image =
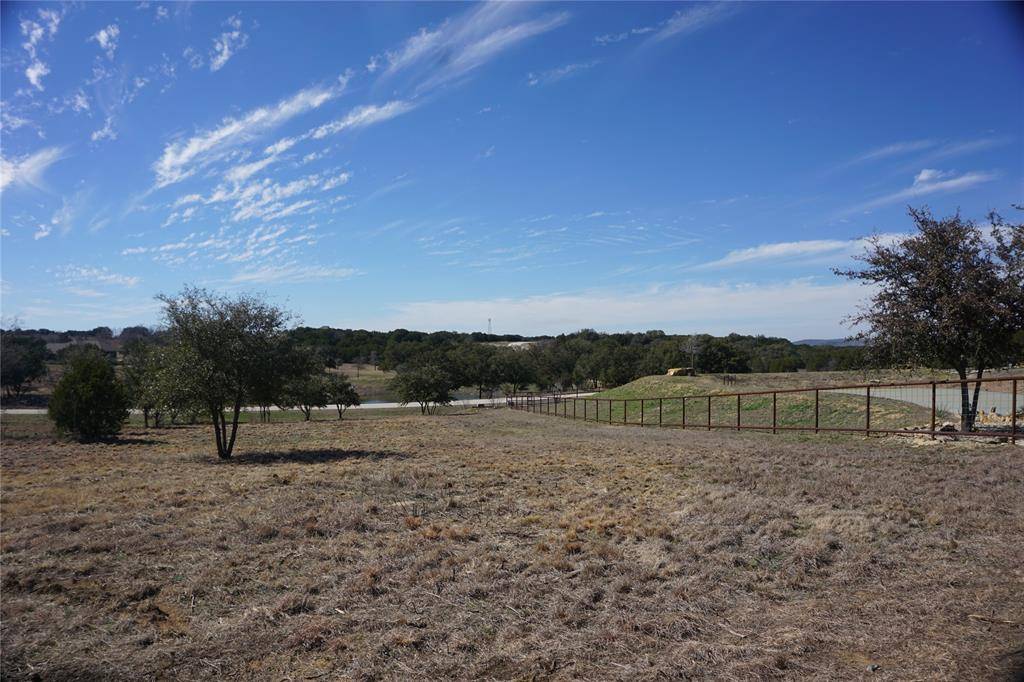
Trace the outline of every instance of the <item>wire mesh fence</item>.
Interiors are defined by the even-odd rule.
[[[868,434],[906,434],[933,438],[988,437],[1017,442],[1024,422],[1024,375],[976,380],[864,384],[736,393],[633,398],[580,397],[570,393],[524,394],[508,397],[507,404],[513,409],[569,419],[611,424],[702,429],[756,430],[776,433],[780,431],[857,432]]]

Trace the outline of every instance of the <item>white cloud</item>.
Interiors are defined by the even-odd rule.
[[[107,116],[103,128],[94,131],[91,135],[91,139],[93,142],[97,142],[105,140],[117,140],[117,133],[113,127],[113,116]]]
[[[919,140],[915,141],[898,142],[874,149],[859,155],[844,164],[841,167],[879,160],[926,149],[936,144],[935,140]]]
[[[529,86],[544,85],[554,83],[579,72],[589,69],[600,63],[599,59],[586,62],[568,64],[560,67],[539,73],[530,73],[527,78],[527,82]]]
[[[237,284],[300,283],[321,280],[338,280],[347,279],[360,273],[355,268],[344,268],[316,266],[295,262],[282,265],[270,265],[263,267],[239,272],[231,278],[231,282]]]
[[[50,70],[46,64],[35,58],[26,69],[25,74],[31,85],[40,91],[44,90],[42,83],[42,78],[50,73]]]
[[[348,183],[351,178],[351,172],[343,172],[338,175],[325,180],[321,186],[321,189],[325,191],[336,188]]]
[[[852,311],[867,293],[865,288],[855,283],[819,284],[810,279],[766,284],[727,283],[723,284],[687,284],[630,291],[589,291],[510,298],[414,302],[395,305],[392,313],[371,323],[369,328],[390,329],[401,327],[426,330],[454,329],[468,331],[479,330],[485,320],[492,317],[501,328],[527,334],[556,334],[593,326],[598,319],[601,329],[614,330],[663,329],[670,332],[751,333],[800,338],[845,335],[842,318]]]
[[[722,258],[696,266],[692,269],[708,269],[760,262],[787,261],[804,257],[850,251],[858,244],[860,240],[806,240],[800,241],[764,244],[752,247],[730,251],[727,255]]]
[[[26,68],[25,75],[30,84],[38,91],[45,90],[41,79],[50,73],[50,68],[39,58],[39,51],[40,43],[46,38],[52,41],[58,30],[63,14],[50,9],[39,9],[37,12],[38,22],[30,19],[22,19],[19,26],[22,35],[25,39],[22,45],[29,57],[29,64]]]
[[[262,170],[277,160],[276,156],[268,156],[264,158],[250,163],[237,165],[231,168],[226,172],[224,177],[230,182],[239,183],[243,182],[256,173]]]
[[[42,185],[43,175],[48,168],[57,161],[61,159],[64,151],[62,147],[49,147],[24,157],[9,159],[0,157],[0,190],[12,186],[24,186],[41,189]]]
[[[78,89],[70,98],[69,103],[73,111],[79,113],[90,110],[89,99],[81,89]]]
[[[10,112],[8,108],[6,107],[0,109],[0,128],[10,131],[16,130],[22,127],[35,125],[29,119],[18,116]]]
[[[69,286],[64,288],[67,292],[77,296],[89,298],[98,298],[106,296],[107,294],[90,288],[82,287]]]
[[[192,70],[196,70],[200,68],[204,65],[204,58],[193,47],[189,46],[183,50],[182,55]]]
[[[570,16],[564,12],[519,22],[516,16],[529,8],[523,3],[484,3],[433,30],[423,29],[407,40],[401,48],[387,54],[389,64],[384,76],[390,77],[402,72],[410,73],[416,85],[416,92],[421,93],[461,78],[507,50],[534,36],[544,33],[565,24]]]
[[[633,36],[646,34],[655,31],[656,27],[646,26],[644,27],[635,27],[627,31],[614,34],[606,34],[594,37],[594,42],[601,45],[606,45],[621,42]]]
[[[366,105],[357,107],[352,110],[344,117],[320,126],[311,131],[309,135],[314,139],[321,139],[327,136],[349,129],[366,127],[398,116],[414,109],[417,105],[411,101],[395,100],[382,105]]]
[[[995,172],[974,171],[956,175],[951,172],[940,171],[933,169],[923,169],[915,177],[911,186],[893,193],[876,198],[843,211],[841,215],[846,215],[904,201],[926,195],[940,193],[948,193],[962,191],[993,180],[999,176]]]
[[[224,26],[230,30],[221,33],[214,41],[214,47],[210,54],[210,71],[215,72],[221,69],[233,55],[246,46],[248,41],[248,35],[242,31],[242,23],[239,15],[233,15],[226,20]]]
[[[111,24],[100,30],[88,39],[96,42],[105,53],[108,59],[113,60],[118,44],[120,34],[120,30],[118,24]]]
[[[672,37],[693,33],[707,26],[727,18],[735,12],[738,6],[731,3],[722,2],[705,5],[693,6],[678,11],[665,22],[661,26],[649,39],[653,42],[659,42]]]
[[[111,271],[106,267],[99,267],[75,265],[67,265],[56,269],[55,273],[64,283],[81,282],[88,282],[96,284],[113,285],[127,287],[133,287],[141,281],[139,277],[120,274]]]
[[[958,142],[952,142],[930,139],[903,141],[897,142],[873,149],[852,158],[832,169],[838,171],[857,165],[928,151],[922,156],[917,156],[910,163],[916,165],[933,162],[986,150],[1010,143],[1013,139],[1005,137],[987,137],[978,139]]]
[[[340,95],[344,90],[348,78],[342,76],[337,85],[312,87],[301,91],[271,106],[257,108],[236,119],[228,117],[216,128],[196,135],[186,140],[167,144],[161,157],[153,166],[157,179],[157,187],[163,187],[178,182],[191,175],[201,166],[219,153],[235,145],[250,141],[260,134],[275,128],[291,118],[315,109]]]

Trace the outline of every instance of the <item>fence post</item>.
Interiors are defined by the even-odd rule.
[[[870,384],[866,388],[866,412],[865,435],[870,436],[871,403],[871,397]]]
[[[736,417],[737,421],[736,425],[736,429],[738,432],[741,428],[741,396],[737,393],[736,408]]]
[[[577,404],[578,398],[574,398],[573,403],[573,414],[572,419],[576,421],[576,416]],[[578,388],[577,390],[577,395],[578,393]]]
[[[1012,414],[1011,419],[1011,444],[1016,444],[1017,422],[1017,379],[1012,380],[1012,387],[1011,410]]]
[[[659,427],[662,426],[663,401],[663,399],[659,397],[659,418],[658,423]]]
[[[644,427],[644,406],[645,400],[641,398],[640,403],[640,425]]]
[[[935,433],[936,429],[936,383],[932,381],[931,386],[931,422],[930,424],[931,438],[933,441],[936,437]]]
[[[712,415],[711,406],[711,395],[708,395],[707,414],[707,430],[710,431],[712,430],[711,421],[711,413]]]
[[[583,420],[587,422],[587,400],[588,399],[584,398],[584,409]]]
[[[686,425],[686,396],[683,396],[682,401],[682,427],[685,431]]]
[[[611,424],[612,422],[612,407],[613,401],[612,399],[608,399],[608,423]]]
[[[814,420],[814,432],[817,434],[819,431],[819,389],[815,388],[815,393]]]
[[[623,401],[624,414],[623,415],[623,424],[627,424],[627,414],[628,408],[627,401],[625,398]]]
[[[777,433],[777,392],[773,392],[772,415],[772,433],[775,434]]]

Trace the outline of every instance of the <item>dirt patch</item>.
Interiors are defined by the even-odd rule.
[[[206,427],[127,432],[128,444],[69,444],[27,430],[2,444],[2,675],[4,679],[343,678],[657,679],[661,678],[1006,679],[1021,671],[1024,642],[1024,473],[1014,447],[996,446],[914,448],[895,440],[643,429],[570,422],[501,410],[468,415],[244,426],[236,462],[214,461]]]

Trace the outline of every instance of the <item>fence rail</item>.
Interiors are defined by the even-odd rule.
[[[642,398],[601,398],[570,393],[524,394],[507,397],[507,405],[512,409],[571,419],[625,425],[705,429],[754,430],[775,433],[782,431],[837,432],[872,434],[906,434],[935,438],[986,437],[1017,441],[1024,403],[1018,391],[1024,386],[1024,375],[969,380],[963,383],[959,380],[856,384],[685,396],[662,396]],[[965,391],[968,402],[968,410],[963,409]]]

